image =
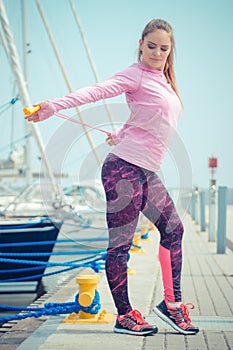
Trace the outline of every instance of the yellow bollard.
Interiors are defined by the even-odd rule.
[[[136,271],[135,270],[131,268],[127,265],[127,274],[130,276],[132,276],[136,274]],[[130,253],[128,253],[128,262],[130,259]]]
[[[144,249],[141,248],[141,233],[135,233],[134,236],[133,243],[130,250],[130,253],[139,253],[141,254],[146,253]]]
[[[79,287],[79,296],[78,300],[80,305],[84,307],[88,307],[92,304],[98,285],[100,278],[98,275],[83,275],[76,278],[76,282],[78,283]],[[88,313],[80,310],[78,314],[74,312],[67,316],[62,322],[63,323],[75,324],[82,323],[112,323],[114,316],[110,314],[104,309],[101,313],[95,314]]]
[[[129,276],[132,276],[136,274],[136,271],[133,269],[129,267],[128,266],[127,273]]]
[[[149,231],[153,231],[154,233],[156,230],[156,229],[155,225],[151,222],[150,221],[149,227]]]

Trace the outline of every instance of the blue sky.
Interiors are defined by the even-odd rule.
[[[138,41],[146,23],[153,18],[162,18],[170,22],[173,27],[176,41],[176,58],[175,65],[178,85],[185,108],[181,115],[178,128],[179,139],[183,146],[188,161],[181,164],[168,154],[162,168],[163,176],[168,186],[180,186],[181,172],[187,167],[191,168],[192,176],[187,173],[193,185],[208,187],[210,175],[208,167],[208,158],[213,155],[219,158],[219,167],[217,171],[217,184],[233,187],[233,164],[231,157],[233,142],[232,134],[233,130],[232,104],[233,94],[233,71],[232,67],[233,57],[233,23],[232,19],[233,7],[232,0],[206,0],[186,1],[178,0],[156,1],[148,0],[144,2],[140,1],[74,0],[75,5],[99,75],[102,80],[125,68],[137,60]],[[67,94],[68,90],[50,44],[35,2],[28,0],[27,4],[28,24],[28,40],[31,52],[28,56],[28,80],[30,96],[33,103]],[[96,83],[90,67],[77,26],[74,20],[68,0],[41,0],[41,4],[71,83],[74,90]],[[14,140],[24,136],[22,106],[19,101],[13,110],[0,116],[0,125],[2,132],[0,144],[0,159],[7,155],[8,149],[1,150],[10,140],[10,121],[14,117]],[[17,90],[14,86],[14,79],[2,45],[0,49],[0,105],[8,101],[15,95]],[[62,167],[64,171],[76,172],[81,162],[85,159],[90,150],[85,137],[79,137],[66,154]],[[5,0],[4,2],[20,58],[22,58],[21,9],[19,0]],[[53,118],[39,125],[45,144],[51,143],[51,139],[58,137],[57,142],[62,142],[62,121],[57,118]],[[106,115],[101,121],[102,109],[98,115],[101,104],[95,106],[84,106],[82,110],[87,111],[86,121],[90,123],[95,119],[95,124],[107,123]],[[124,109],[125,100],[123,95],[108,101],[114,112],[120,105]],[[94,132],[93,137],[97,145],[103,143],[105,136]],[[121,116],[117,115],[117,122],[123,122],[127,115],[125,111]],[[37,157],[38,151],[34,144],[33,149],[33,157]],[[37,161],[33,160],[35,168],[39,166]],[[175,157],[183,157],[182,152]]]

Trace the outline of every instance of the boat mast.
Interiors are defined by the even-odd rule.
[[[69,0],[70,5],[74,16],[75,21],[78,27],[81,37],[90,65],[95,78],[96,83],[97,83],[101,82],[96,66],[92,57],[92,55],[86,39],[82,25],[74,4],[73,0]],[[109,107],[106,101],[104,100],[103,99],[103,103],[110,121],[113,131],[115,128],[114,123]]]
[[[57,60],[60,67],[67,86],[69,90],[69,92],[73,92],[74,90],[69,80],[60,56],[54,40],[52,35],[47,21],[44,14],[39,0],[35,0],[41,17],[47,33],[51,44],[55,54]],[[91,136],[88,131],[88,128],[87,129],[85,125],[82,126],[88,140],[89,144],[91,147],[96,159],[98,164],[101,165],[102,163],[101,159],[99,157],[95,146]],[[76,110],[78,114],[79,118],[82,123],[84,123],[84,121],[79,108],[77,107],[76,106]]]
[[[0,20],[2,27],[2,36],[4,37],[4,41],[7,46],[7,55],[13,72],[15,77],[18,89],[21,102],[25,106],[30,106],[31,103],[28,90],[27,85],[25,81],[20,62],[18,54],[14,41],[5,9],[4,5],[3,0],[0,0]],[[30,123],[30,130],[33,134],[37,142],[42,158],[43,158],[48,175],[52,183],[55,184],[55,179],[46,155],[44,146],[38,126],[37,124]]]
[[[27,90],[28,88],[28,63],[27,42],[28,44],[27,35],[27,7],[26,0],[21,0],[22,18],[22,29],[23,37],[22,35],[23,41],[23,68],[24,76],[27,86]],[[31,157],[31,136],[26,139],[25,157],[26,155],[26,178],[27,184],[30,184],[32,181]],[[25,120],[25,135],[30,134],[30,127],[29,123]]]

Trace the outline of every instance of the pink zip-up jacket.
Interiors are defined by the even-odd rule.
[[[74,107],[119,95],[125,93],[127,103],[131,112],[129,118],[123,127],[111,133],[113,140],[116,144],[110,152],[129,162],[149,170],[156,172],[159,170],[177,126],[177,122],[181,111],[181,102],[164,75],[162,71],[154,70],[140,63],[135,63],[126,69],[116,74],[112,77],[102,82],[89,87],[82,88],[66,96],[48,101],[41,109],[38,113],[40,120],[44,120],[60,110]]]

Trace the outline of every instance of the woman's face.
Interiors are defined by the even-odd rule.
[[[168,57],[171,51],[171,41],[170,34],[163,30],[158,29],[153,32],[147,34],[144,38],[144,40],[140,39],[139,43],[140,45],[140,49],[142,52],[142,64],[152,69],[163,71]]]

